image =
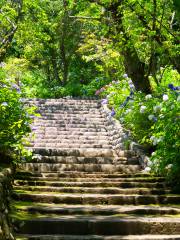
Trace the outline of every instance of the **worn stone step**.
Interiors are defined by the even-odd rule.
[[[115,187],[102,188],[98,187],[88,187],[84,188],[74,187],[53,187],[49,188],[48,186],[24,186],[14,186],[14,190],[21,191],[25,190],[23,191],[42,192],[47,192],[66,193],[82,193],[105,194],[136,194],[140,195],[161,194],[167,194],[171,193],[171,191],[166,189],[154,188],[155,189],[147,188],[127,188],[127,189]]]
[[[99,140],[95,139],[97,140],[81,139],[83,140],[79,139],[64,139],[60,138],[58,139],[41,139],[41,142],[39,139],[35,139],[32,141],[30,142],[35,143],[40,143],[38,142],[45,143],[69,143],[73,144],[71,143],[86,144],[103,144],[101,145],[105,144],[103,145],[108,144],[110,144],[108,140],[107,139],[105,140]]]
[[[71,164],[75,163],[82,164],[90,163],[97,164],[110,164],[127,163],[133,162],[137,164],[138,163],[138,159],[136,158],[131,158],[127,159],[126,157],[116,158],[111,157],[107,158],[99,157],[82,157],[70,156],[66,157],[60,156],[43,156],[39,155],[37,156],[33,156],[33,158],[31,161],[31,162],[44,163],[66,163]]]
[[[37,158],[35,155],[31,161],[31,162],[36,163],[57,163],[76,164],[123,164],[138,165],[139,163],[139,159],[135,158],[127,158],[123,157],[119,158],[107,158],[97,157],[91,158],[70,156],[69,157],[57,156],[37,156]]]
[[[72,111],[67,113],[63,111],[57,113],[53,112],[55,113],[50,113],[46,112],[46,113],[38,111],[43,118],[46,117],[48,119],[61,119],[62,115],[65,116],[73,117],[82,116],[82,115],[87,118],[103,118],[103,116],[99,111],[95,112],[81,111]]]
[[[99,132],[107,132],[106,128],[104,127],[78,127],[80,126],[74,127],[68,127],[67,125],[65,126],[58,126],[58,128],[54,127],[54,129],[48,128],[43,128],[45,127],[35,125],[35,127],[38,129],[34,131],[36,134],[47,134],[53,132],[51,133],[56,134],[66,131],[70,131],[75,132],[73,131],[84,132],[92,132],[90,133]]]
[[[31,213],[50,214],[74,215],[100,215],[105,216],[121,214],[128,214],[133,215],[131,214],[144,215],[179,215],[180,213],[180,207],[175,207],[171,206],[167,207],[163,206],[141,206],[128,205],[130,206],[109,205],[105,206],[101,205],[92,205],[94,206],[88,205],[69,205],[47,204],[41,204],[39,203],[35,205],[32,205],[30,201],[27,205],[27,202],[23,202],[19,203],[20,202],[15,202],[14,205],[15,205],[17,210],[19,211],[23,211]]]
[[[19,230],[23,234],[67,234],[84,235],[88,234],[103,235],[125,235],[148,234],[180,234],[180,218],[170,217],[163,217],[165,218],[157,217],[132,217],[134,216],[126,217],[114,217],[108,216],[104,217],[100,216],[80,216],[73,216],[49,217],[42,217],[36,218],[24,219],[23,223]]]
[[[51,114],[47,115],[41,115],[41,119],[45,119],[49,121],[50,119],[50,121],[55,120],[63,119],[63,117],[66,118],[64,117],[68,118],[67,117],[72,119],[73,118],[79,118],[83,115],[77,114],[71,114],[69,113],[68,115],[60,114],[56,115],[58,114],[50,115]],[[103,119],[104,119],[101,115],[85,114],[84,114],[83,118],[84,117],[88,120],[92,122],[95,120],[96,121],[98,119],[102,120]]]
[[[32,104],[32,103],[39,107],[55,107],[60,105],[67,106],[81,106],[79,107],[86,106],[95,108],[99,108],[101,106],[100,101],[93,101],[79,100],[75,99],[77,100],[65,100],[61,98],[61,99],[58,100],[60,101],[51,101],[47,100],[46,102],[41,101],[43,100],[33,101],[35,100],[30,101],[26,101],[23,103],[28,104]]]
[[[71,139],[75,138],[75,139],[81,136],[85,137],[83,138],[90,137],[94,137],[95,139],[98,138],[102,137],[102,136],[107,138],[109,136],[107,132],[87,132],[71,131],[63,131],[59,132],[59,134],[50,133],[46,134],[38,133],[34,132],[36,139],[38,138],[43,139],[43,138],[46,139],[62,139],[67,138],[67,137]]]
[[[16,178],[17,176],[32,177],[44,177],[67,178],[90,178],[113,178],[122,178],[126,180],[127,178],[134,179],[134,180],[137,179],[141,181],[146,181],[146,178],[148,182],[150,181],[154,182],[165,181],[165,178],[152,175],[148,173],[141,172],[133,174],[115,173],[111,174],[107,173],[102,173],[96,172],[92,173],[82,172],[69,171],[65,171],[60,173],[54,172],[35,173],[24,171],[23,171],[19,169],[16,173]]]
[[[67,118],[62,119],[58,120],[49,120],[38,118],[37,117],[34,121],[34,123],[36,126],[51,127],[56,127],[60,126],[71,125],[73,126],[77,124],[77,126],[85,127],[88,126],[96,126],[101,127],[108,126],[108,125],[107,121],[101,119],[97,119],[97,121],[89,122],[89,119],[80,119],[76,118],[76,119],[67,117]]]
[[[180,235],[157,235],[146,235],[148,234],[142,235],[125,235],[127,236],[120,235],[116,236],[112,235],[113,236],[87,235],[56,235],[52,234],[54,235],[18,235],[16,239],[19,240],[180,240]]]
[[[111,187],[130,188],[163,188],[167,186],[165,185],[167,184],[159,182],[161,183],[156,182],[152,183],[146,182],[128,182],[124,181],[120,182],[108,182],[104,180],[105,181],[95,181],[87,182],[89,181],[81,182],[83,181],[76,182],[78,181],[73,182],[61,181],[63,182],[57,181],[51,181],[41,180],[37,181],[31,180],[15,180],[15,184],[18,185],[23,186],[27,185],[28,186],[45,186],[64,187],[107,187]]]
[[[56,131],[48,130],[44,131],[40,129],[35,130],[34,133],[36,134],[53,135],[57,135],[69,132],[77,133],[75,132],[81,133],[85,133],[86,136],[87,133],[93,135],[99,133],[97,134],[103,133],[104,135],[108,135],[108,134],[105,128],[104,129],[100,128],[68,128],[70,127],[65,128],[61,127],[63,128],[58,129],[58,131]]]
[[[69,142],[69,144],[63,143],[28,143],[27,146],[37,148],[35,147],[39,148],[38,147],[44,148],[42,147],[47,148],[67,148],[72,149],[76,148],[87,149],[91,149],[93,147],[95,149],[110,149],[113,147],[109,144],[83,144],[85,143],[80,144],[74,143],[70,144]]]
[[[81,123],[81,121],[89,123],[101,123],[101,124],[109,122],[103,117],[101,115],[100,117],[98,116],[92,115],[94,116],[87,116],[79,115],[75,116],[71,114],[69,116],[69,114],[67,115],[62,115],[61,118],[53,120],[48,119],[41,116],[41,115],[34,118],[35,123],[38,122],[56,123],[58,124],[64,122],[62,123],[67,122],[71,121],[70,122],[74,121],[75,123],[80,121]]]
[[[140,165],[133,165],[113,164],[69,164],[53,163],[55,164],[43,163],[24,163],[23,162],[22,167],[25,171],[34,171],[43,172],[58,171],[56,172],[65,171],[70,171],[74,170],[75,171],[98,172],[104,172],[111,173],[116,172],[127,173],[131,173],[139,171],[141,169]]]
[[[45,138],[47,139],[42,139],[43,135],[36,135],[35,140],[38,141],[48,141],[55,140],[56,141],[63,140],[61,141],[66,140],[71,140],[84,141],[92,140],[95,141],[110,141],[111,139],[111,137],[105,135],[105,136],[98,135],[90,136],[79,135],[75,136],[70,133],[71,134],[66,135],[62,135],[54,136],[53,134],[53,138],[49,137],[49,138],[48,140],[46,136]]]
[[[98,149],[72,149],[64,148],[66,149],[50,148],[26,148],[30,150],[35,154],[38,154],[44,156],[72,156],[91,157],[113,157],[111,156],[118,157],[129,157],[136,156],[136,153],[133,151],[128,151],[130,150],[124,151],[120,150],[115,152],[113,150],[105,149],[99,150],[101,149],[96,150]]]
[[[65,110],[65,108],[61,110],[45,109],[41,109],[43,110],[39,109],[38,112],[38,114],[39,112],[41,116],[55,116],[63,114],[64,115],[72,114],[75,115],[91,115],[95,114],[97,117],[101,117],[102,116],[101,112],[97,109],[92,109],[94,108],[86,110],[78,109],[74,109],[66,108]]]
[[[53,193],[38,193],[40,194],[29,192],[28,191],[24,193],[18,192],[14,192],[13,196],[14,200],[21,201],[25,201],[40,202],[44,203],[75,204],[111,204],[115,205],[120,204],[125,205],[129,204],[133,205],[137,205],[162,204],[179,204],[180,200],[180,195],[135,195],[131,194],[127,195],[119,194],[112,194],[114,195],[108,194],[67,194],[59,193],[61,194]]]
[[[115,178],[109,177],[111,178],[103,177],[97,177],[92,174],[92,176],[80,176],[75,178],[74,176],[58,176],[58,174],[57,172],[57,176],[51,175],[51,173],[43,173],[38,176],[39,175],[31,175],[27,176],[23,175],[17,175],[16,179],[19,179],[33,181],[49,181],[68,182],[75,182],[79,183],[88,182],[99,182],[106,183],[110,182],[111,183],[130,182],[139,183],[160,183],[165,184],[165,182],[163,178],[151,178],[133,177],[127,178],[119,177]],[[167,183],[166,186],[167,188]]]

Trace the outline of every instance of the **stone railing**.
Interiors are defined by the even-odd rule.
[[[10,220],[9,216],[10,206],[11,196],[12,186],[13,172],[10,168],[6,168],[1,171],[0,172],[0,240],[11,240],[15,239],[12,233],[12,229]]]
[[[130,150],[134,152],[137,157],[138,155],[139,161],[143,169],[147,169],[146,168],[148,164],[149,158],[148,158],[144,149],[141,145],[137,143],[132,140],[130,131],[125,129],[120,123],[118,120],[111,116],[111,111],[106,104],[102,104],[102,110],[101,110],[108,122],[108,127],[107,127],[110,133],[110,137],[112,142],[113,147],[117,152],[121,150]]]

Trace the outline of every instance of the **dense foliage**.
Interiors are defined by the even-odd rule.
[[[179,39],[180,27],[180,5],[178,0],[96,0],[36,0],[32,1],[26,0],[9,1],[2,0],[0,4],[0,58],[1,66],[5,61],[5,67],[1,68],[0,78],[1,84],[0,109],[2,117],[0,125],[1,129],[0,142],[3,148],[16,148],[21,145],[22,138],[30,129],[28,123],[30,119],[20,100],[21,97],[57,98],[69,95],[74,96],[106,96],[109,106],[114,108],[111,114],[116,116],[124,126],[130,129],[134,138],[154,153],[149,164],[154,172],[176,177],[180,170],[180,165],[178,160],[179,134],[178,124],[179,120],[179,83],[180,61],[179,57],[180,49]],[[21,84],[21,94],[19,88]]]
[[[23,102],[21,88],[20,84],[18,85],[16,81],[12,77],[7,75],[4,70],[5,66],[1,63],[0,74],[0,112],[1,116],[0,121],[0,149],[1,161],[6,162],[7,158],[11,158],[16,163],[23,157],[29,153],[24,149],[23,144],[26,141],[22,139],[31,131],[30,125],[34,112],[33,108],[29,108],[25,106]]]
[[[179,137],[180,129],[179,121],[180,105],[180,89],[177,85],[180,81],[180,75],[177,71],[170,69],[161,69],[161,73],[164,72],[160,86],[155,88],[152,94],[145,95],[141,92],[136,91],[131,79],[126,74],[122,76],[122,80],[114,82],[100,89],[97,93],[104,97],[103,104],[108,104],[112,109],[111,115],[116,117],[125,127],[131,130],[132,137],[137,140],[147,148],[151,156],[150,160],[148,164],[148,169],[156,173],[165,175],[170,179],[180,184],[178,176],[180,171],[179,155],[180,141],[180,135]]]

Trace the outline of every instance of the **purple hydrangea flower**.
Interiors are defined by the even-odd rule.
[[[107,99],[103,99],[101,103],[102,104],[107,104],[108,102],[108,100]]]
[[[34,126],[30,128],[32,129],[30,130],[34,131],[38,129],[38,128]]]
[[[111,115],[112,117],[115,116],[116,112],[115,113],[114,107],[111,112]]]
[[[16,84],[12,84],[12,88],[18,91],[19,90],[20,90],[19,86]]]

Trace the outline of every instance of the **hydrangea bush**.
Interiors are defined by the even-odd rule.
[[[23,102],[21,89],[20,84],[13,78],[6,73],[5,73],[3,64],[1,62],[0,69],[0,116],[1,114],[0,121],[0,151],[1,159],[6,156],[10,156],[16,163],[24,155],[28,152],[23,147],[23,140],[31,130],[30,124],[32,120],[34,112],[34,109],[30,108],[24,106]]]
[[[114,82],[104,87],[104,91],[99,94],[103,97],[102,104],[108,104],[112,109],[111,115],[116,117],[124,126],[126,128],[130,129],[134,138],[148,149],[151,156],[148,165],[152,172],[158,174],[162,174],[174,180],[180,185],[180,178],[179,180],[180,168],[179,154],[180,144],[180,126],[179,122],[180,118],[180,88],[176,85],[180,77],[176,71],[176,81],[167,83],[167,75],[169,81],[171,73],[173,73],[172,80],[174,76],[174,70],[165,74],[161,84],[155,88],[153,90],[152,94],[146,95],[140,92],[136,92],[131,80],[125,73],[121,78],[120,81]]]

